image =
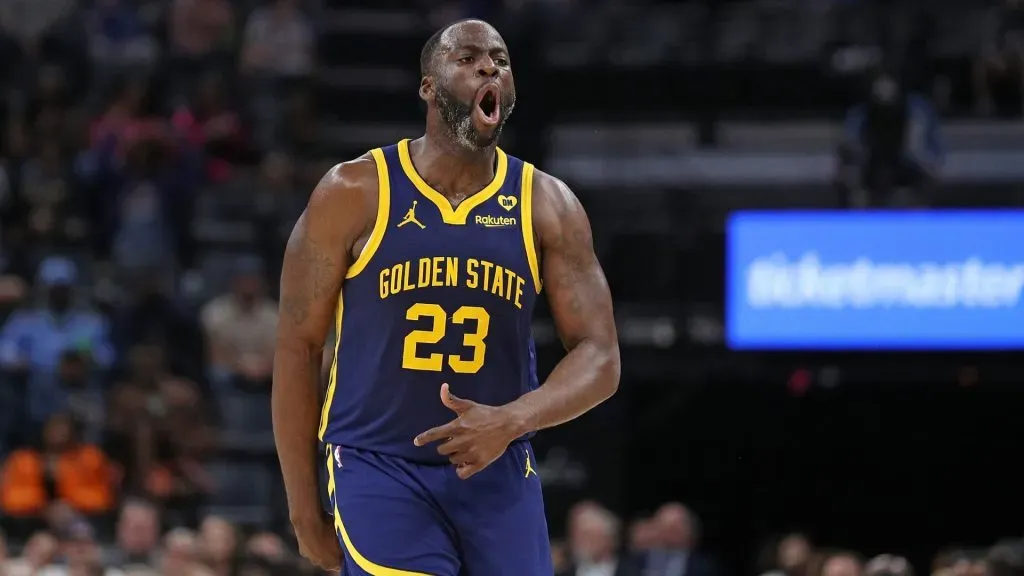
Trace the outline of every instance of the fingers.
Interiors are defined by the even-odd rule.
[[[446,440],[454,435],[454,433],[458,426],[458,421],[454,420],[444,425],[433,428],[418,435],[414,440],[414,445],[421,446],[437,441]]]
[[[440,394],[442,404],[448,408],[459,414],[463,413],[474,405],[473,401],[466,400],[458,397],[451,393],[449,385],[445,382],[441,387]]]
[[[456,466],[456,474],[460,479],[465,480],[471,477],[482,470],[483,466],[476,464],[465,464]]]

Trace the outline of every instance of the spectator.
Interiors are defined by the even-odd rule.
[[[75,7],[73,0],[6,0],[0,4],[0,41],[7,45],[1,48],[4,60],[9,63],[36,63],[46,56],[55,56],[54,44],[58,44],[58,38],[53,34],[65,18],[72,14]]]
[[[231,4],[228,0],[172,0],[169,24],[169,46],[171,61],[172,90],[179,95],[189,94],[193,88],[192,79],[198,77],[202,71],[212,66],[221,69],[226,67],[221,63],[230,47],[234,24],[234,16]]]
[[[822,576],[860,576],[863,572],[862,562],[858,556],[851,552],[841,551],[826,554],[822,562],[820,572]]]
[[[643,562],[643,557],[658,546],[658,535],[657,528],[652,519],[644,517],[634,520],[629,529],[628,544],[631,560],[639,564]]]
[[[106,320],[90,310],[73,308],[74,287],[78,274],[77,267],[70,259],[53,256],[43,261],[38,271],[38,283],[45,292],[46,303],[43,308],[15,312],[0,331],[0,366],[13,375],[23,374],[28,380],[28,412],[31,423],[38,426],[64,404],[63,392],[59,386],[58,374],[61,361],[69,354],[78,354],[90,369],[108,369],[114,358]]]
[[[166,373],[160,348],[153,346],[139,346],[132,350],[129,379],[114,390],[107,431],[108,447],[125,466],[125,486],[133,491],[147,494],[153,499],[173,505],[177,513],[184,515],[183,521],[195,522],[202,495],[210,490],[211,484],[201,464],[212,439],[208,425],[208,413],[201,401],[201,395],[193,383]]]
[[[224,519],[213,516],[204,519],[200,527],[200,554],[205,565],[217,576],[231,576],[237,554],[238,536],[234,527]]]
[[[59,546],[60,555],[55,563],[39,571],[38,576],[72,576],[97,574],[104,576],[122,576],[122,571],[104,567],[101,549],[95,539],[92,528],[84,521],[78,520],[70,526],[66,532],[61,535]]]
[[[245,29],[241,60],[241,68],[244,73],[275,78],[295,78],[307,76],[311,71],[314,61],[314,32],[311,25],[300,9],[299,0],[274,0],[270,6],[258,8],[249,16]]]
[[[153,62],[158,54],[158,47],[142,19],[139,8],[126,0],[99,0],[88,15],[87,22],[90,39],[90,53],[99,70],[140,65],[144,66]]]
[[[267,385],[271,372],[277,321],[277,304],[265,296],[262,263],[256,258],[244,258],[239,261],[233,280],[231,292],[213,299],[201,311],[202,324],[208,346],[211,370],[211,382],[222,391],[228,384],[240,384],[250,387]]]
[[[192,571],[196,567],[198,547],[195,533],[190,530],[179,528],[168,533],[164,539],[164,547],[160,567],[163,576],[191,576]]]
[[[617,551],[620,534],[620,524],[618,519],[608,510],[600,506],[589,504],[577,509],[571,514],[569,526],[569,537],[571,549],[572,565],[559,574],[566,576],[628,576],[640,574],[634,565],[620,559]]]
[[[922,96],[908,93],[894,75],[883,71],[875,76],[871,84],[871,93],[866,102],[853,107],[847,115],[845,126],[846,135],[840,154],[840,185],[854,205],[916,204],[922,201],[935,180],[943,158],[943,153],[938,120],[932,107]],[[909,197],[901,197],[897,192],[909,193]]]
[[[977,109],[980,115],[994,115],[1005,118],[1020,118],[1024,112],[1024,8],[1018,0],[1002,0],[999,6],[989,11],[986,22],[982,29],[982,47],[974,62],[974,86]]]
[[[157,550],[159,542],[160,519],[156,508],[146,500],[130,499],[123,504],[116,528],[116,538],[117,550],[112,564],[121,567],[126,573],[138,567],[154,566],[157,558]]]
[[[864,569],[865,576],[913,576],[914,572],[908,561],[905,558],[888,554],[884,554],[875,557],[868,562]]]
[[[717,574],[717,570],[712,561],[697,551],[698,535],[697,520],[685,506],[679,503],[668,503],[659,508],[653,519],[658,533],[658,548],[648,553],[644,558],[643,570],[661,576],[713,576]]]
[[[35,532],[28,540],[19,558],[9,561],[6,576],[34,576],[45,567],[51,564],[57,555],[59,547],[57,539],[47,532]]]
[[[102,432],[105,425],[105,409],[102,390],[90,384],[89,367],[82,355],[73,352],[64,354],[61,360],[58,376],[63,402],[63,409],[81,427],[82,437],[87,443],[98,444],[102,441]]]
[[[230,104],[226,86],[220,74],[214,71],[210,71],[203,75],[198,85],[195,96],[189,106],[178,108],[172,119],[172,124],[183,138],[193,146],[204,151],[207,160],[206,167],[206,178],[212,182],[224,182],[231,174],[231,164],[245,161],[248,150],[248,142],[240,115]]]
[[[68,416],[57,414],[48,421],[43,432],[42,448],[38,450],[27,448],[13,452],[4,463],[0,483],[0,509],[6,515],[18,518],[41,518],[52,501],[62,501],[81,514],[92,516],[100,516],[111,512],[116,504],[115,478],[109,460],[97,446],[80,442],[73,423]]]

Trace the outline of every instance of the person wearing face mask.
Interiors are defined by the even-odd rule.
[[[924,200],[924,196],[935,180],[943,158],[943,149],[938,119],[932,106],[924,97],[910,92],[894,72],[882,68],[871,77],[868,97],[850,110],[845,121],[845,138],[840,150],[840,185],[850,204],[865,206],[869,205],[916,204]]]
[[[26,384],[26,407],[31,426],[26,427],[35,430],[51,415],[61,409],[65,402],[64,393],[60,385],[60,365],[70,354],[77,355],[88,366],[90,371],[108,369],[114,359],[114,350],[109,338],[108,322],[103,317],[90,310],[74,307],[74,288],[78,275],[77,265],[69,259],[59,256],[51,256],[42,261],[37,272],[37,287],[43,298],[41,306],[31,309],[24,309],[14,312],[0,330],[0,368]]]

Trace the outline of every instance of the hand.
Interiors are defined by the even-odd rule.
[[[341,552],[337,534],[330,520],[326,518],[321,514],[317,514],[311,518],[298,520],[293,519],[292,523],[299,546],[301,556],[320,568],[329,571],[340,571]]]
[[[458,415],[449,423],[421,433],[414,440],[415,446],[423,446],[432,442],[443,441],[437,448],[438,453],[448,457],[456,467],[457,475],[462,479],[467,479],[498,459],[504,452],[512,441],[520,435],[516,431],[515,420],[507,410],[501,407],[488,406],[459,398],[450,393],[449,386],[446,382],[441,387],[440,394],[442,403]]]

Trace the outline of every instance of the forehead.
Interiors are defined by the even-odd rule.
[[[477,21],[470,21],[454,25],[444,32],[441,43],[443,51],[454,50],[467,47],[474,47],[485,50],[506,49],[504,41],[498,32],[491,25]]]

